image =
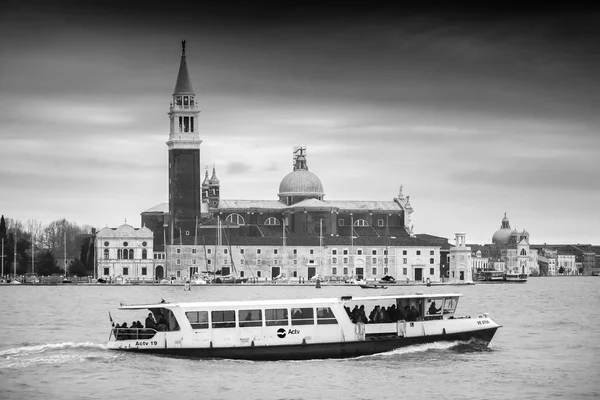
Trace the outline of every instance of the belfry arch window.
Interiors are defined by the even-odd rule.
[[[280,221],[276,218],[274,217],[270,217],[265,221],[265,225],[281,225]]]
[[[520,253],[521,256],[523,256],[527,255],[526,252],[525,248],[524,250],[523,248]]]
[[[354,225],[357,226],[368,226],[368,224],[366,220],[362,219],[357,219],[359,220],[354,221]]]
[[[244,225],[245,223],[244,219],[240,214],[234,213],[235,214],[230,214],[230,215],[226,217],[226,222],[228,222],[239,225]]]

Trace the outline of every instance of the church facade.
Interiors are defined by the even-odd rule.
[[[264,200],[236,199],[222,199],[220,195],[221,182],[214,167],[201,178],[200,159],[199,109],[188,71],[184,41],[177,80],[168,113],[169,119],[168,151],[169,185],[168,203],[162,203],[141,213],[143,234],[151,233],[150,237],[134,242],[141,247],[133,255],[142,254],[142,241],[148,246],[144,263],[150,265],[145,271],[149,279],[186,279],[209,272],[267,281],[282,276],[300,281],[309,280],[317,275],[322,278],[335,280],[356,279],[380,279],[387,275],[405,281],[440,281],[440,242],[416,237],[411,222],[412,207],[409,196],[405,196],[401,185],[397,195],[390,200],[343,201],[326,199],[324,186],[319,177],[309,169],[306,146],[295,146],[292,151],[293,169],[282,178],[278,189],[273,187],[273,198]],[[98,276],[124,276],[124,269],[110,269],[110,265],[117,265],[118,248],[123,250],[123,238],[113,234],[113,238],[97,240]],[[141,269],[126,269],[131,278],[138,279]],[[105,259],[103,246],[114,249]],[[466,279],[465,275],[454,269],[457,279]],[[104,232],[112,236],[113,230]]]

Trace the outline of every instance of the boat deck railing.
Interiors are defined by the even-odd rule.
[[[115,340],[140,340],[149,339],[153,337],[157,332],[155,329],[149,328],[113,328],[111,332],[111,336],[114,336]]]

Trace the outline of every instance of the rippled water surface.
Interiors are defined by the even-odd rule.
[[[377,355],[343,360],[256,362],[219,360],[191,360],[108,351],[105,346],[110,328],[108,310],[117,320],[122,314],[115,310],[119,303],[154,302],[163,298],[170,301],[294,297],[332,297],[344,294],[365,295],[363,289],[352,287],[322,287],[255,286],[225,287],[215,286],[193,287],[188,293],[180,286],[116,287],[96,286],[54,286],[50,287],[0,286],[0,300],[3,305],[0,339],[0,399],[51,399],[164,398],[173,400],[196,399],[487,399],[600,398],[600,277],[563,277],[557,278],[532,278],[525,284],[455,286],[420,288],[392,287],[382,291],[369,290],[369,294],[408,293],[417,290],[425,292],[459,292],[464,295],[458,305],[457,314],[471,314],[487,311],[502,326],[488,348],[472,343],[452,343],[419,345]]]

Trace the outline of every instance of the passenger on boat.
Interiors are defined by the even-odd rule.
[[[344,308],[352,322],[354,322],[354,320],[355,310],[358,310],[356,305],[352,311],[351,311],[349,307],[348,306],[344,306]]]
[[[435,305],[435,301],[432,301],[432,302],[429,309],[428,308],[428,313],[431,315],[436,314],[440,312],[442,307],[436,308]]]
[[[369,322],[368,321],[365,310],[364,305],[361,305],[358,313],[359,315],[358,322],[365,323]]]
[[[405,314],[404,313],[400,307],[398,307],[395,311],[395,320],[398,321],[405,320],[406,318]]]
[[[414,305],[412,305],[410,311],[410,315],[411,321],[417,321],[417,320],[420,315],[419,311],[418,311]]]
[[[128,327],[126,322],[123,322],[118,332],[118,335],[117,340],[126,340],[128,337],[129,327]]]
[[[168,329],[167,321],[166,321],[165,317],[161,315],[160,319],[156,327],[156,330],[159,331],[167,331]]]
[[[385,306],[381,306],[379,310],[379,322],[382,323],[390,322],[387,310],[386,310]]]
[[[147,319],[146,317],[145,324],[146,328],[151,329],[155,329],[156,325],[156,323],[155,321],[152,313],[149,313]]]
[[[394,303],[392,306],[388,307],[387,312],[389,320],[389,322],[397,322],[396,307]]]

